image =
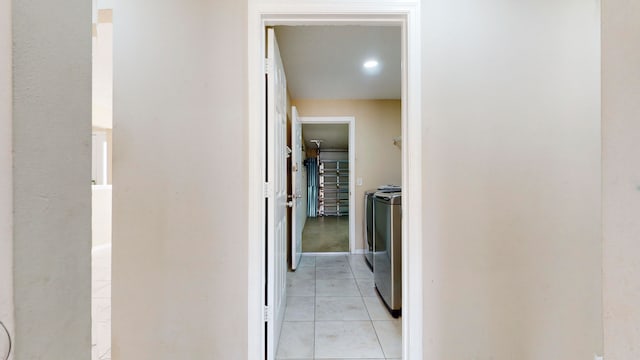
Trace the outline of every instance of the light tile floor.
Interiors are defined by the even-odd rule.
[[[111,360],[111,254],[111,244],[94,247],[92,251],[92,360]]]
[[[373,275],[361,255],[338,255],[308,256],[304,255],[297,271],[288,273],[288,299],[277,359],[294,359],[298,360],[317,359],[372,359],[401,359],[401,320],[392,317],[378,296],[374,288]],[[111,246],[104,246],[92,250],[92,360],[111,360]]]
[[[367,265],[362,255],[334,255],[312,256],[304,255],[297,271],[287,273],[287,304],[284,321],[276,357],[278,360],[291,359],[301,360],[312,359],[376,359],[401,359],[401,319],[392,317],[374,289],[373,274]]]

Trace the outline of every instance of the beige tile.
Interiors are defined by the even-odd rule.
[[[375,289],[374,280],[373,278],[356,278],[356,282],[360,292],[363,297],[373,297],[377,296],[377,293]]]
[[[362,279],[373,279],[374,277],[373,272],[367,268],[368,269],[357,269],[359,268],[353,269],[352,267],[352,271],[353,273],[355,278]]]
[[[316,257],[316,268],[321,268],[342,267],[349,267],[348,261],[346,255],[323,255]]]
[[[315,296],[316,285],[316,281],[312,279],[307,279],[291,278],[287,277],[287,296]]]
[[[364,302],[368,311],[369,315],[372,320],[394,320],[393,316],[392,316],[379,296],[375,296],[371,297],[363,297]]]
[[[362,265],[367,266],[365,256],[361,254],[349,254],[348,257],[349,264],[353,266],[358,266]]]
[[[303,254],[298,265],[300,267],[314,267],[315,265],[315,256],[309,255],[305,255]]]
[[[356,278],[363,278],[367,279],[369,278],[373,279],[373,272],[363,260],[361,261],[352,261],[350,264],[353,273]]]
[[[353,279],[354,277],[351,270],[348,266],[337,266],[339,267],[323,268],[316,268],[316,280],[325,280],[346,279]]]
[[[316,274],[315,267],[311,266],[307,266],[305,267],[300,267],[296,270],[287,272],[287,278],[304,279],[310,280],[315,279]]]
[[[313,358],[314,350],[314,322],[284,322],[283,324],[276,356],[277,359],[306,359]]]
[[[402,356],[402,325],[400,319],[389,321],[373,321],[373,325],[381,345],[384,353],[387,358],[396,358]]]
[[[315,297],[311,296],[287,296],[287,304],[285,310],[284,321],[314,321],[315,305]]]
[[[369,321],[321,321],[315,323],[315,358],[383,358],[384,354],[376,336],[372,323]]]
[[[354,279],[338,279],[336,280],[316,280],[316,296],[359,296],[360,294]]]
[[[316,321],[339,320],[369,320],[369,316],[361,297],[317,297],[315,307]]]

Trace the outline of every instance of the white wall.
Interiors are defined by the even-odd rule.
[[[74,0],[61,3],[13,1],[13,136],[14,158],[13,189],[14,199],[14,280],[16,359],[86,359],[90,358],[91,340],[90,292],[91,206],[90,178],[91,168],[91,1]]]
[[[92,247],[108,244],[111,244],[112,234],[112,185],[99,186],[92,186]]]
[[[247,212],[247,84],[247,2],[231,0],[202,0],[180,1],[160,0],[152,2],[126,1],[116,3],[114,11],[114,132],[113,251],[113,322],[112,355],[114,359],[247,359]]]
[[[475,359],[592,359],[594,353],[602,354],[601,249],[599,42],[599,5],[597,1],[566,0],[512,1],[435,0],[422,3],[424,162],[424,339],[425,359]]]
[[[599,46],[599,11],[596,3],[576,0],[511,2],[491,0],[482,4],[469,0],[422,2],[423,18],[425,181],[425,331],[424,348],[433,359],[589,359],[602,352],[600,214]],[[148,6],[129,2],[116,9],[115,157],[114,240],[114,358],[245,358],[246,324],[246,196],[229,190],[246,182],[246,144],[245,4],[229,1],[210,4],[203,0],[177,4],[163,0]],[[169,31],[159,19],[173,23]]]
[[[101,9],[95,27],[95,32],[92,38],[92,55],[93,59],[92,74],[92,122],[94,127],[112,129],[113,109],[113,26],[111,18],[112,11],[109,9]]]
[[[11,112],[12,94],[11,69],[11,0],[0,0],[0,319],[13,335],[13,287],[12,280],[13,276],[12,267],[12,181],[12,116]],[[5,339],[5,335],[0,329],[0,354],[4,354],[9,343]]]
[[[603,166],[604,284],[604,341],[605,359],[610,360],[640,359],[640,246],[638,242],[640,238],[640,162],[640,66],[640,4],[636,1],[607,0],[603,2],[603,155]]]
[[[589,359],[602,351],[601,304],[599,86],[599,13],[596,3],[576,0],[509,2],[493,0],[481,4],[468,0],[422,2],[423,11],[425,204],[425,351],[433,359]],[[114,292],[114,357],[195,358],[202,357],[239,359],[246,357],[246,220],[246,196],[229,190],[246,181],[246,144],[245,4],[229,1],[210,4],[204,0],[175,4],[164,0],[151,6],[128,2],[115,11],[116,73],[115,95]],[[174,24],[169,32],[159,17]],[[239,150],[231,157],[229,149]]]

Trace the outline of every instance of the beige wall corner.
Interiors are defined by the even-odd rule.
[[[0,320],[5,326],[13,337],[14,331],[13,319],[14,315],[13,300],[13,252],[12,248],[13,238],[12,214],[13,210],[12,195],[12,75],[11,0],[0,0]],[[9,345],[4,331],[0,328],[0,357],[5,355]]]
[[[13,34],[13,138],[14,160],[13,185],[14,207],[14,241],[13,246],[15,318],[15,359],[89,359],[91,351],[91,315],[90,306],[91,192],[90,187],[91,151],[91,1],[70,0],[63,3],[31,2],[14,1],[12,10]],[[2,18],[6,12],[0,11]]]
[[[591,359],[602,352],[600,101],[600,9],[597,1],[506,1],[436,0],[421,3],[422,23],[424,163],[424,339],[425,359]]]
[[[112,355],[114,359],[247,359],[248,255],[248,196],[247,82],[247,2],[233,0],[181,2],[161,0],[152,2],[125,1],[116,3],[114,9],[114,92],[113,249],[113,282]]]
[[[603,293],[604,309],[604,342],[605,360],[623,360],[640,358],[640,231],[640,169],[639,165],[640,146],[640,5],[637,1],[603,0],[602,25],[602,72],[603,174],[603,218],[604,234],[603,257],[604,289]]]

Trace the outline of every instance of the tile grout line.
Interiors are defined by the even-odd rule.
[[[357,262],[357,259],[351,259],[352,255],[341,255],[342,259],[346,259],[348,263],[350,271],[358,292],[356,296],[331,296],[329,297],[350,298],[359,298],[367,314],[368,322],[373,328],[377,343],[382,353],[382,358],[387,359],[396,359],[387,357],[381,341],[380,336],[374,324],[375,322],[372,317],[371,313],[364,300],[365,296],[363,294],[359,285],[358,285],[354,270],[354,264],[352,264],[352,260]],[[313,325],[311,349],[313,353],[312,359],[322,359],[317,357],[317,324],[320,322],[317,317],[318,293],[318,271],[322,271],[325,267],[318,267],[317,262],[317,257],[314,255],[312,268],[313,270],[314,289],[313,306]],[[347,322],[350,320],[325,320],[328,321],[340,321]],[[386,322],[393,322],[393,320],[382,320]],[[362,358],[354,358],[354,360],[359,359],[364,359]],[[327,267],[329,270],[331,267]],[[366,279],[363,276],[362,279]],[[357,321],[354,318],[353,321]]]
[[[368,307],[364,300],[364,296],[362,296],[362,293],[359,286],[356,281],[356,285],[358,286],[358,292],[359,290],[361,296],[361,300],[369,317],[369,321],[373,329],[376,336],[376,340],[378,341],[378,345],[379,345],[383,355],[384,359],[388,359],[381,342],[380,338],[376,329],[374,325],[372,317]],[[354,273],[354,277],[355,279],[355,275]],[[350,265],[351,267],[351,262]]]
[[[314,278],[315,288],[314,295],[313,318],[313,335],[312,354],[314,360],[316,357],[316,324],[317,316],[316,312],[317,296],[317,259],[314,255]]]

